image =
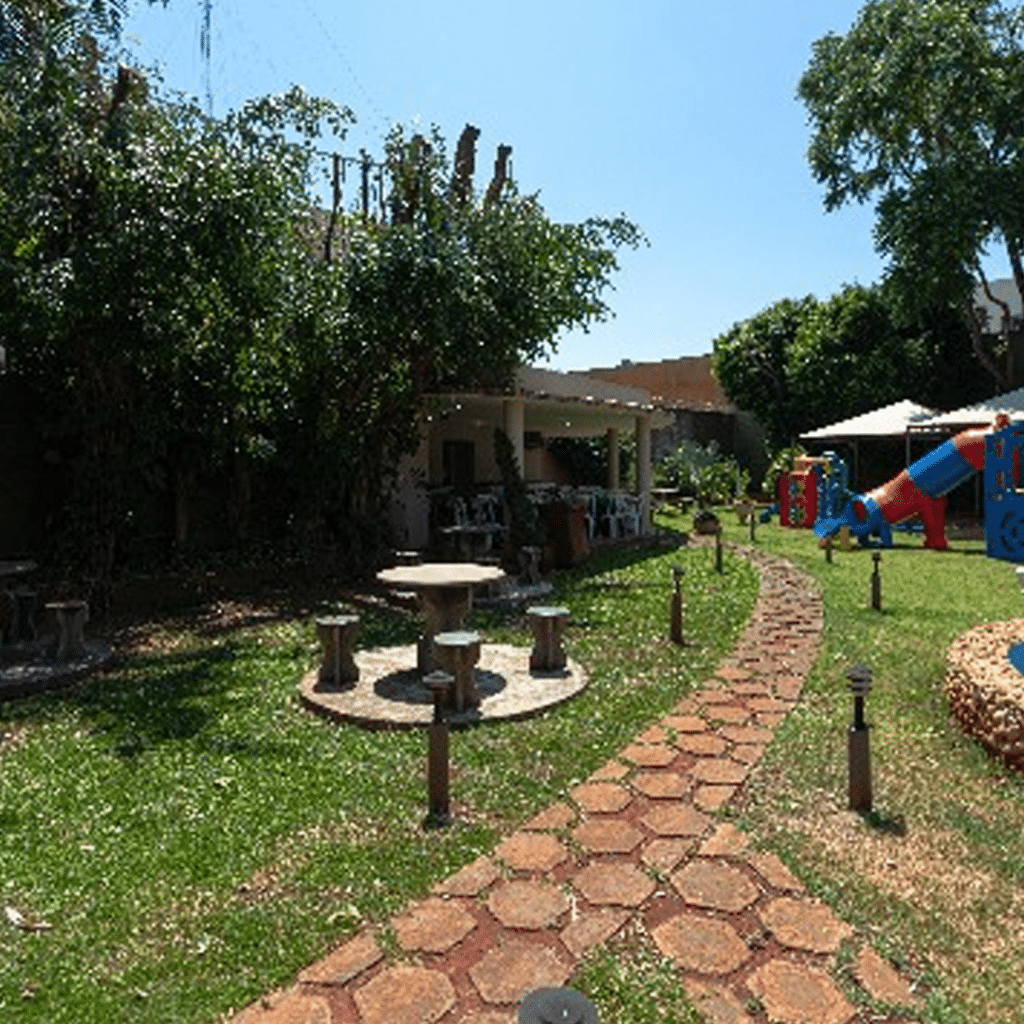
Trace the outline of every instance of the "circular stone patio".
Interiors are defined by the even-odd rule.
[[[327,716],[373,728],[408,728],[428,725],[433,718],[433,699],[416,667],[417,650],[415,644],[357,651],[354,656],[361,676],[354,687],[321,686],[318,681],[319,665],[306,673],[299,685],[300,698],[308,708]],[[476,684],[482,698],[480,707],[461,713],[450,712],[447,720],[452,724],[467,724],[527,717],[572,698],[584,690],[590,681],[582,667],[570,659],[564,670],[552,672],[531,671],[529,667],[530,647],[483,643],[476,671]]]
[[[40,640],[9,645],[0,650],[0,700],[19,698],[61,687],[76,681],[110,661],[113,654],[112,646],[103,642],[85,641],[85,654],[77,658],[59,663],[51,659],[52,637]]]

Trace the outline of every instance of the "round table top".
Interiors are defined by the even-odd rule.
[[[419,565],[399,566],[382,570],[376,574],[379,581],[387,585],[398,586],[413,589],[426,589],[442,587],[465,587],[479,584],[495,582],[505,577],[504,571],[498,567],[465,562],[453,563],[424,563]]]
[[[15,576],[27,574],[35,571],[37,567],[36,563],[29,561],[0,561],[0,577],[7,576]]]

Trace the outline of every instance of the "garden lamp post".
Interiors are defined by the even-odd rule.
[[[854,720],[848,732],[848,789],[849,809],[860,812],[869,812],[872,807],[872,792],[869,741],[869,728],[864,718],[864,701],[871,688],[873,676],[871,669],[861,663],[849,668],[846,673],[850,691],[854,698]]]
[[[428,780],[429,808],[425,826],[439,828],[451,824],[449,805],[449,726],[444,714],[444,707],[449,689],[454,682],[454,676],[444,671],[438,670],[423,677],[423,682],[432,692],[434,705],[433,719],[429,727],[428,754]]]
[[[879,566],[881,559],[881,552],[875,551],[872,555],[874,566],[871,581],[871,603],[873,608],[878,611],[881,611],[881,581],[880,577]]]
[[[715,566],[716,570],[720,575],[723,571],[722,550],[722,528],[720,523],[715,533],[715,543],[716,547],[715,558]]]
[[[681,587],[682,579],[686,571],[682,565],[676,564],[672,569],[674,584],[674,590],[671,602],[670,625],[670,640],[677,644],[684,644],[683,627],[683,612]]]

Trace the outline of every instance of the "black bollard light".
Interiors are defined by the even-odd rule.
[[[542,988],[529,993],[520,1006],[517,1018],[517,1024],[600,1024],[597,1010],[593,1003],[579,992],[571,988]]]
[[[864,701],[870,691],[873,673],[866,665],[859,664],[851,667],[846,673],[850,691],[854,698],[854,720],[848,733],[848,791],[849,809],[860,812],[870,812],[872,808],[872,793],[869,740],[869,728],[864,717]]]
[[[428,752],[428,780],[429,808],[427,817],[424,823],[425,827],[441,828],[451,824],[449,805],[449,727],[444,711],[450,688],[454,682],[454,677],[441,669],[424,676],[423,682],[432,692],[434,704],[433,719],[429,727]]]
[[[723,571],[722,550],[722,526],[719,524],[715,534],[716,540],[715,566],[716,570],[720,575]]]
[[[871,579],[871,603],[874,610],[881,611],[881,584],[879,568],[879,564],[881,560],[881,552],[875,551],[872,555],[874,563],[874,567]]]
[[[752,543],[756,541],[755,531],[755,527],[757,516],[757,506],[752,504],[749,519],[749,536]]]
[[[826,561],[831,565],[833,560],[832,545],[832,539],[830,535],[825,538],[825,555]]]
[[[686,570],[682,565],[676,564],[673,568],[674,591],[672,595],[670,617],[670,640],[677,644],[684,644],[683,625],[683,615],[681,583]]]

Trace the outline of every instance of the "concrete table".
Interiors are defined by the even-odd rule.
[[[478,585],[494,583],[506,576],[501,568],[470,563],[425,563],[413,566],[402,566],[381,570],[377,575],[378,580],[390,588],[416,591],[420,596],[424,619],[424,633],[418,643],[417,668],[426,674],[440,667],[437,662],[434,647],[434,637],[439,633],[461,631],[472,601],[472,588]]]

